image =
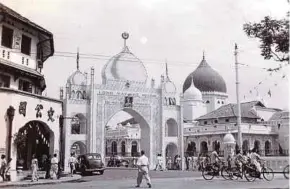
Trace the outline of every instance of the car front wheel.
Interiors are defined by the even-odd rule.
[[[98,172],[100,173],[98,174],[103,175],[104,171],[103,170]]]

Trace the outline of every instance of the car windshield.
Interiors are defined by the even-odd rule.
[[[101,159],[101,156],[99,155],[91,155],[93,154],[87,156],[88,160]]]

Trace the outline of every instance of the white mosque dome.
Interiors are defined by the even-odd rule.
[[[235,139],[233,135],[231,133],[227,133],[224,137],[223,139],[223,143],[235,143]]]
[[[68,78],[67,83],[68,83],[72,85],[85,85],[86,83],[86,78],[85,74],[84,74],[78,70],[76,71]]]
[[[185,91],[183,95],[184,95],[184,99],[187,100],[202,100],[202,94],[200,90],[195,87],[193,80],[192,81],[190,87]]]
[[[133,81],[142,82],[146,82],[147,80],[147,72],[141,60],[136,57],[129,49],[126,45],[126,40],[128,39],[129,35],[128,33],[123,33],[122,36],[125,41],[125,44],[123,50],[118,54],[112,57],[103,68],[102,72],[102,76],[104,80],[109,80],[107,79],[116,80]]]

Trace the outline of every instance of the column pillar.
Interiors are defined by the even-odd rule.
[[[182,102],[180,108],[180,112],[179,123],[180,121],[179,131],[180,135],[179,136],[179,150],[180,154],[179,152],[182,161],[180,162],[182,162],[181,169],[184,170],[185,170],[185,163],[184,148],[184,134],[183,119],[183,106]]]
[[[11,164],[11,168],[10,172],[11,176],[11,181],[15,181],[17,180],[16,163],[17,153],[15,148],[12,149],[12,143],[14,143],[12,140],[13,122],[14,117],[15,113],[15,109],[13,106],[9,106],[9,107],[6,112],[7,119],[8,123],[7,124],[8,128],[7,141],[8,145],[7,146],[7,156],[6,154],[7,162],[11,157],[12,159]]]

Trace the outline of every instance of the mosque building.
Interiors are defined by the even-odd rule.
[[[102,73],[102,84],[95,83],[93,67],[91,70],[90,76],[80,71],[78,59],[77,60],[77,70],[68,78],[66,86],[66,94],[63,99],[64,105],[65,145],[65,163],[66,165],[70,153],[77,150],[79,153],[94,152],[100,153],[102,157],[109,156],[111,154],[132,154],[132,150],[136,151],[144,150],[149,159],[150,167],[153,169],[157,154],[173,157],[178,154],[183,155],[183,137],[182,107],[176,104],[176,100],[178,96],[175,85],[171,80],[168,73],[168,68],[165,76],[161,76],[161,84],[157,87],[154,79],[149,80],[146,69],[141,60],[132,53],[127,45],[128,33],[123,33],[124,46],[121,52],[111,58],[103,68]],[[107,130],[108,123],[117,113],[122,111],[125,112],[131,116],[140,129],[140,135],[135,129],[134,133],[130,127],[127,133],[122,129],[118,129],[123,132],[114,137],[109,137],[117,131]],[[138,135],[138,138],[131,137],[129,131]],[[146,86],[149,81],[151,86]]]
[[[154,79],[148,80],[147,72],[141,60],[134,55],[126,44],[129,34],[123,32],[124,46],[121,52],[111,58],[103,68],[102,73],[102,84],[94,84],[94,68],[91,69],[90,80],[87,74],[81,72],[77,61],[77,70],[68,78],[64,103],[64,116],[68,118],[65,122],[66,133],[65,138],[65,156],[66,162],[70,153],[76,149],[81,153],[92,152],[97,152],[106,157],[111,155],[132,156],[132,149],[136,151],[145,150],[153,167],[157,154],[161,153],[163,158],[168,157],[173,158],[179,154],[183,160],[184,155],[196,156],[200,153],[212,152],[216,147],[223,156],[223,139],[225,135],[231,133],[232,137],[227,137],[235,140],[237,139],[236,114],[236,105],[228,102],[227,86],[221,75],[208,64],[204,55],[198,67],[188,75],[183,84],[183,92],[180,96],[177,92],[176,87],[169,77],[169,72],[166,64],[165,76],[161,75],[161,84],[157,87]],[[272,155],[277,154],[273,149],[280,149],[281,153],[287,154],[288,146],[285,141],[289,141],[289,136],[283,135],[280,130],[287,127],[286,122],[281,119],[273,121],[273,117],[282,110],[269,108],[259,101],[241,103],[242,111],[242,129],[244,140],[242,149],[258,148],[263,154]],[[132,137],[130,133],[139,133],[131,128],[122,126],[117,129],[113,130],[106,127],[109,120],[119,111],[124,111],[130,114],[140,130],[140,135],[136,138]],[[78,120],[77,132],[72,131],[73,120]],[[288,119],[289,112],[284,112],[284,119]],[[180,98],[180,104],[175,100]],[[150,81],[150,86],[145,85]]]

